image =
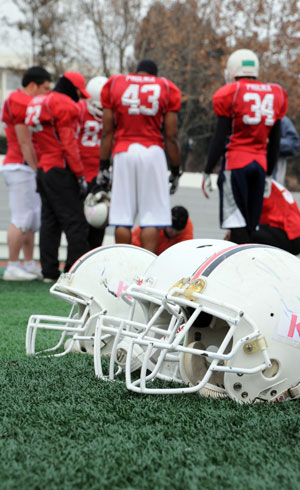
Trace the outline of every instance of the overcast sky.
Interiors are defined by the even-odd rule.
[[[20,34],[18,30],[14,28],[7,26],[3,20],[3,16],[7,17],[11,21],[16,21],[20,18],[20,14],[16,6],[9,0],[1,0],[1,6],[0,29],[2,42],[1,43],[0,51],[0,55],[5,55],[10,54],[17,55],[25,51],[26,53],[26,45],[24,45],[24,36]]]

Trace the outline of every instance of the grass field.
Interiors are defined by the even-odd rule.
[[[240,406],[228,400],[203,400],[196,395],[164,396],[140,395],[128,392],[123,382],[108,383],[94,378],[93,358],[74,354],[60,359],[46,359],[28,358],[25,354],[25,336],[27,321],[31,313],[64,314],[68,312],[68,305],[49,294],[49,286],[41,283],[8,283],[0,279],[0,382],[1,386],[0,409],[0,490],[77,489],[260,489],[300,489],[299,469],[300,463],[300,414],[298,401],[273,405]]]

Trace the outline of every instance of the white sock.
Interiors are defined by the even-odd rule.
[[[35,262],[34,260],[29,260],[31,261],[24,261],[24,265],[27,266],[33,265]]]
[[[19,266],[20,264],[20,262],[18,261],[8,261],[8,266],[12,266],[11,267],[15,266]]]

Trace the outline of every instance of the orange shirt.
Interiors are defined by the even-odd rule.
[[[156,253],[158,256],[168,248],[177,243],[187,240],[193,239],[193,225],[191,220],[189,217],[186,227],[175,236],[176,237],[169,238],[166,236],[163,229],[159,231],[158,243]],[[137,246],[141,247],[141,241],[140,237],[141,233],[141,228],[138,226],[132,230],[131,244]]]

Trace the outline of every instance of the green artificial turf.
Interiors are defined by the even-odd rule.
[[[25,357],[25,335],[28,318],[33,313],[64,315],[70,310],[67,304],[49,294],[49,286],[41,283],[9,283],[0,280],[0,455],[0,490],[25,489],[163,489],[300,489],[299,475],[300,445],[299,402],[242,406],[228,400],[206,400],[195,395],[141,395],[128,392],[122,378],[114,383],[97,380],[95,376],[92,357],[73,354],[60,358],[45,358]]]

